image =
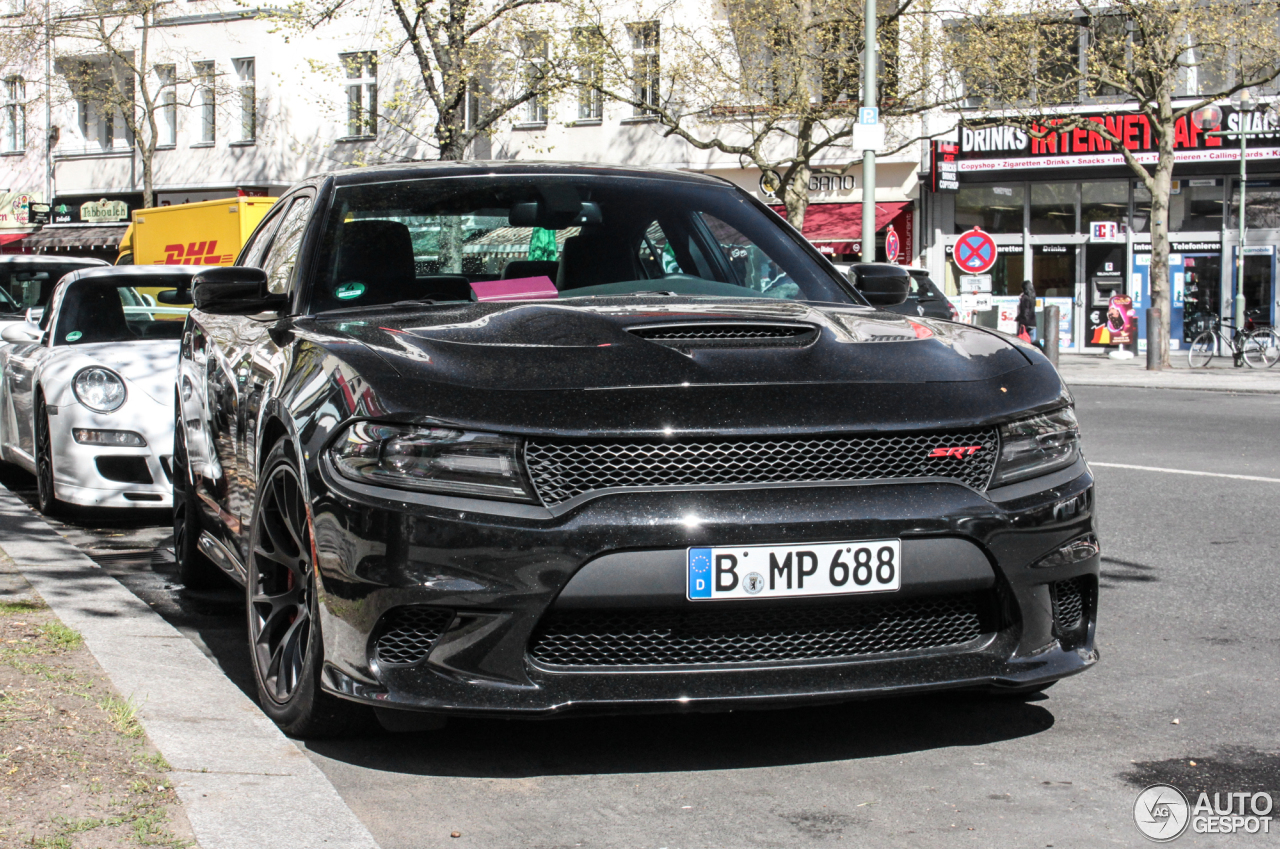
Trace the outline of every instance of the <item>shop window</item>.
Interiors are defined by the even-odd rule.
[[[1037,297],[1075,297],[1076,277],[1076,258],[1077,248],[1073,245],[1045,245],[1034,247],[1032,280],[1035,286]]]
[[[1043,235],[1074,234],[1076,230],[1076,205],[1077,183],[1042,183],[1032,185],[1030,203],[1030,233],[1034,235]]]
[[[979,184],[961,186],[955,197],[955,226],[957,234],[965,232],[976,226],[990,233],[1011,234],[1022,232],[1025,194],[1024,184],[1017,183],[1001,185]]]
[[[1186,179],[1174,181],[1177,185],[1170,197],[1169,212],[1169,232],[1194,231],[1219,231],[1223,223],[1222,200],[1222,187],[1218,185],[1194,186]],[[1151,196],[1144,185],[1134,184],[1134,212],[1132,225],[1135,232],[1150,232]]]
[[[1121,181],[1085,183],[1081,185],[1081,225],[1084,232],[1088,233],[1090,224],[1094,222],[1115,222],[1122,225],[1128,220],[1128,204],[1129,184]]]
[[[1025,279],[1025,258],[1020,246],[1016,252],[999,253],[996,261],[988,272],[992,277],[992,295],[998,297],[1019,297],[1022,291],[1022,284]],[[958,278],[962,273],[951,259],[951,254],[948,254],[948,261],[946,265],[946,277],[944,284],[947,292],[958,292]]]
[[[1280,179],[1250,179],[1246,183],[1245,214],[1245,224],[1247,229],[1280,229]],[[1234,180],[1231,187],[1230,200],[1231,209],[1229,227],[1236,229],[1239,225],[1238,209],[1239,203],[1239,180]]]

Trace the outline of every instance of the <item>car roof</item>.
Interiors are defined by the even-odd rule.
[[[349,186],[434,177],[501,175],[540,175],[640,177],[720,187],[733,186],[731,182],[722,178],[698,173],[640,166],[591,163],[532,161],[432,161],[409,164],[405,163],[325,172],[302,181],[298,185],[316,184],[330,178],[338,186]]]
[[[78,264],[87,267],[110,266],[107,262],[96,258],[74,257],[62,257],[46,255],[16,254],[0,255],[0,264],[65,265],[74,265]]]

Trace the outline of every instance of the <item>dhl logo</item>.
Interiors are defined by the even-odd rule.
[[[230,264],[234,259],[234,254],[220,254],[217,250],[217,240],[194,242],[185,245],[179,244],[165,245],[166,257],[163,264],[190,265],[221,265]]]

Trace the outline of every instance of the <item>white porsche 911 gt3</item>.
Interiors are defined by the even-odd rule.
[[[0,457],[36,474],[40,511],[51,514],[66,506],[168,508],[172,506],[171,475],[176,367],[186,309],[174,306],[139,306],[138,287],[159,287],[176,292],[161,293],[162,300],[176,301],[189,290],[190,277],[198,268],[174,266],[90,268],[67,275],[57,286],[38,324],[24,323],[5,328],[0,338],[12,344],[0,346]]]

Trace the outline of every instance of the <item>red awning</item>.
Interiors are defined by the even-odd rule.
[[[813,244],[860,241],[861,233],[862,205],[858,203],[817,203],[807,206],[801,235]],[[876,204],[876,231],[882,230],[908,206],[911,202],[885,202]],[[785,218],[785,207],[774,205],[773,209]]]
[[[27,236],[30,233],[25,231],[24,232],[10,233],[0,233],[0,246],[21,240]]]

